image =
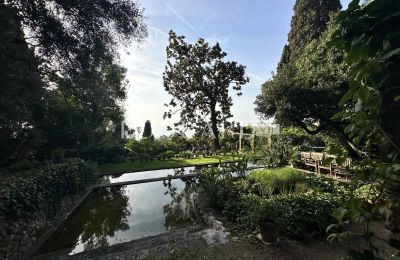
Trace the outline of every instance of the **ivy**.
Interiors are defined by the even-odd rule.
[[[79,160],[66,162],[61,164],[47,164],[34,171],[27,177],[13,178],[0,186],[0,216],[11,218],[18,217],[26,217],[35,212],[42,210],[46,212],[52,212],[56,209],[63,198],[79,193],[88,187],[96,178],[94,165]]]

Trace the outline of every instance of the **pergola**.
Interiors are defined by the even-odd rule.
[[[274,135],[279,135],[280,131],[280,126],[277,124],[266,124],[258,123],[260,124],[251,125],[252,129],[252,133],[251,134],[247,134],[243,133],[243,126],[240,126],[240,130],[239,132],[229,131],[227,132],[231,135],[239,135],[239,152],[243,151],[242,150],[242,144],[244,139],[252,139],[252,146],[253,152],[254,154],[255,141],[255,137],[258,136],[263,137],[267,137],[268,139],[268,144],[270,145],[272,141],[271,140],[271,136]]]

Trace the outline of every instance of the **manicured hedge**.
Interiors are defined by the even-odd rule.
[[[12,218],[15,217],[24,217],[28,216],[33,212],[40,210],[51,210],[57,207],[61,200],[67,196],[74,195],[82,191],[94,182],[96,177],[96,170],[95,165],[78,160],[74,160],[58,164],[47,164],[33,171],[26,177],[14,178],[0,185],[0,216]]]
[[[314,192],[309,192],[307,193],[296,193],[274,196],[264,202],[270,207],[273,207],[277,212],[278,217],[275,221],[281,225],[288,236],[295,239],[302,239],[326,234],[325,230],[327,226],[335,221],[332,216],[333,211],[345,202],[339,197],[328,193]]]

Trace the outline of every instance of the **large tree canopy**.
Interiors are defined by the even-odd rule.
[[[311,134],[323,132],[335,137],[338,137],[351,152],[356,147],[344,132],[345,123],[332,118],[340,109],[338,102],[348,88],[347,67],[344,61],[344,52],[339,48],[329,48],[328,43],[332,34],[338,26],[334,23],[329,23],[329,20],[340,7],[340,1],[330,1],[298,0],[294,8],[295,13],[292,19],[291,30],[288,36],[288,44],[284,46],[283,52],[275,75],[262,86],[262,93],[256,98],[256,112],[266,118],[274,118],[276,122],[284,126],[293,126],[300,127]]]
[[[232,98],[229,94],[229,90],[231,85],[238,95],[241,95],[241,87],[249,81],[245,74],[245,66],[240,65],[233,61],[223,61],[223,58],[227,55],[218,44],[211,46],[203,39],[199,39],[195,44],[189,44],[184,41],[184,36],[177,36],[172,30],[169,35],[169,44],[167,48],[167,65],[163,76],[165,90],[174,97],[168,105],[173,108],[164,114],[164,118],[171,118],[173,114],[179,111],[180,115],[180,121],[174,124],[175,128],[182,126],[189,129],[195,129],[210,124],[214,137],[214,145],[216,149],[220,148],[218,137],[218,127],[232,117],[230,110],[232,104]]]
[[[137,4],[130,0],[115,1],[111,0],[98,0],[84,1],[74,0],[70,1],[56,0],[7,0],[1,2],[0,6],[10,6],[19,18],[23,29],[27,34],[25,38],[29,44],[42,59],[48,70],[61,70],[61,75],[65,77],[75,71],[82,71],[92,64],[97,64],[99,56],[108,55],[114,56],[118,43],[126,42],[133,39],[142,39],[146,34],[146,28],[143,23],[142,11]]]
[[[282,66],[275,75],[262,86],[262,92],[256,99],[256,112],[263,117],[270,118],[274,117],[275,121],[284,126],[293,126],[300,127],[311,134],[322,132],[329,133],[338,136],[343,142],[347,146],[351,149],[351,143],[344,133],[344,124],[338,120],[331,119],[340,109],[338,104],[341,98],[348,88],[347,71],[347,67],[344,61],[343,52],[338,48],[329,48],[327,44],[337,26],[333,22],[319,40],[314,40],[306,46],[304,50],[295,63],[289,63]]]
[[[7,164],[16,159],[26,158],[27,152],[39,151],[47,158],[54,150],[76,148],[82,151],[102,142],[100,136],[108,136],[107,132],[114,131],[109,122],[123,121],[123,112],[120,101],[125,100],[127,83],[125,79],[126,69],[120,66],[117,48],[133,40],[141,40],[146,34],[142,11],[138,4],[130,0],[117,1],[109,0],[77,1],[42,0],[8,0],[0,2],[1,21],[0,30],[0,72],[1,86],[0,105],[2,109],[0,113],[0,131],[3,144],[0,148],[0,164]]]

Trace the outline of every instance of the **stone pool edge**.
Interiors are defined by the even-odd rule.
[[[154,178],[144,179],[129,181],[113,183],[102,184],[94,185],[88,188],[84,194],[69,211],[60,217],[60,219],[56,220],[54,225],[35,243],[28,249],[26,253],[26,257],[31,258],[35,256],[38,251],[43,245],[60,226],[73,214],[82,203],[94,189],[111,187],[118,186],[122,186],[138,184],[153,182],[169,180],[175,179],[190,178],[197,177],[199,174],[187,174],[185,175],[171,176]]]
[[[64,214],[57,220],[55,222],[45,234],[40,238],[26,251],[26,257],[31,258],[35,256],[35,254],[57,229],[68,219],[81,204],[96,187],[97,186],[92,186],[88,188],[84,194],[67,213]]]

